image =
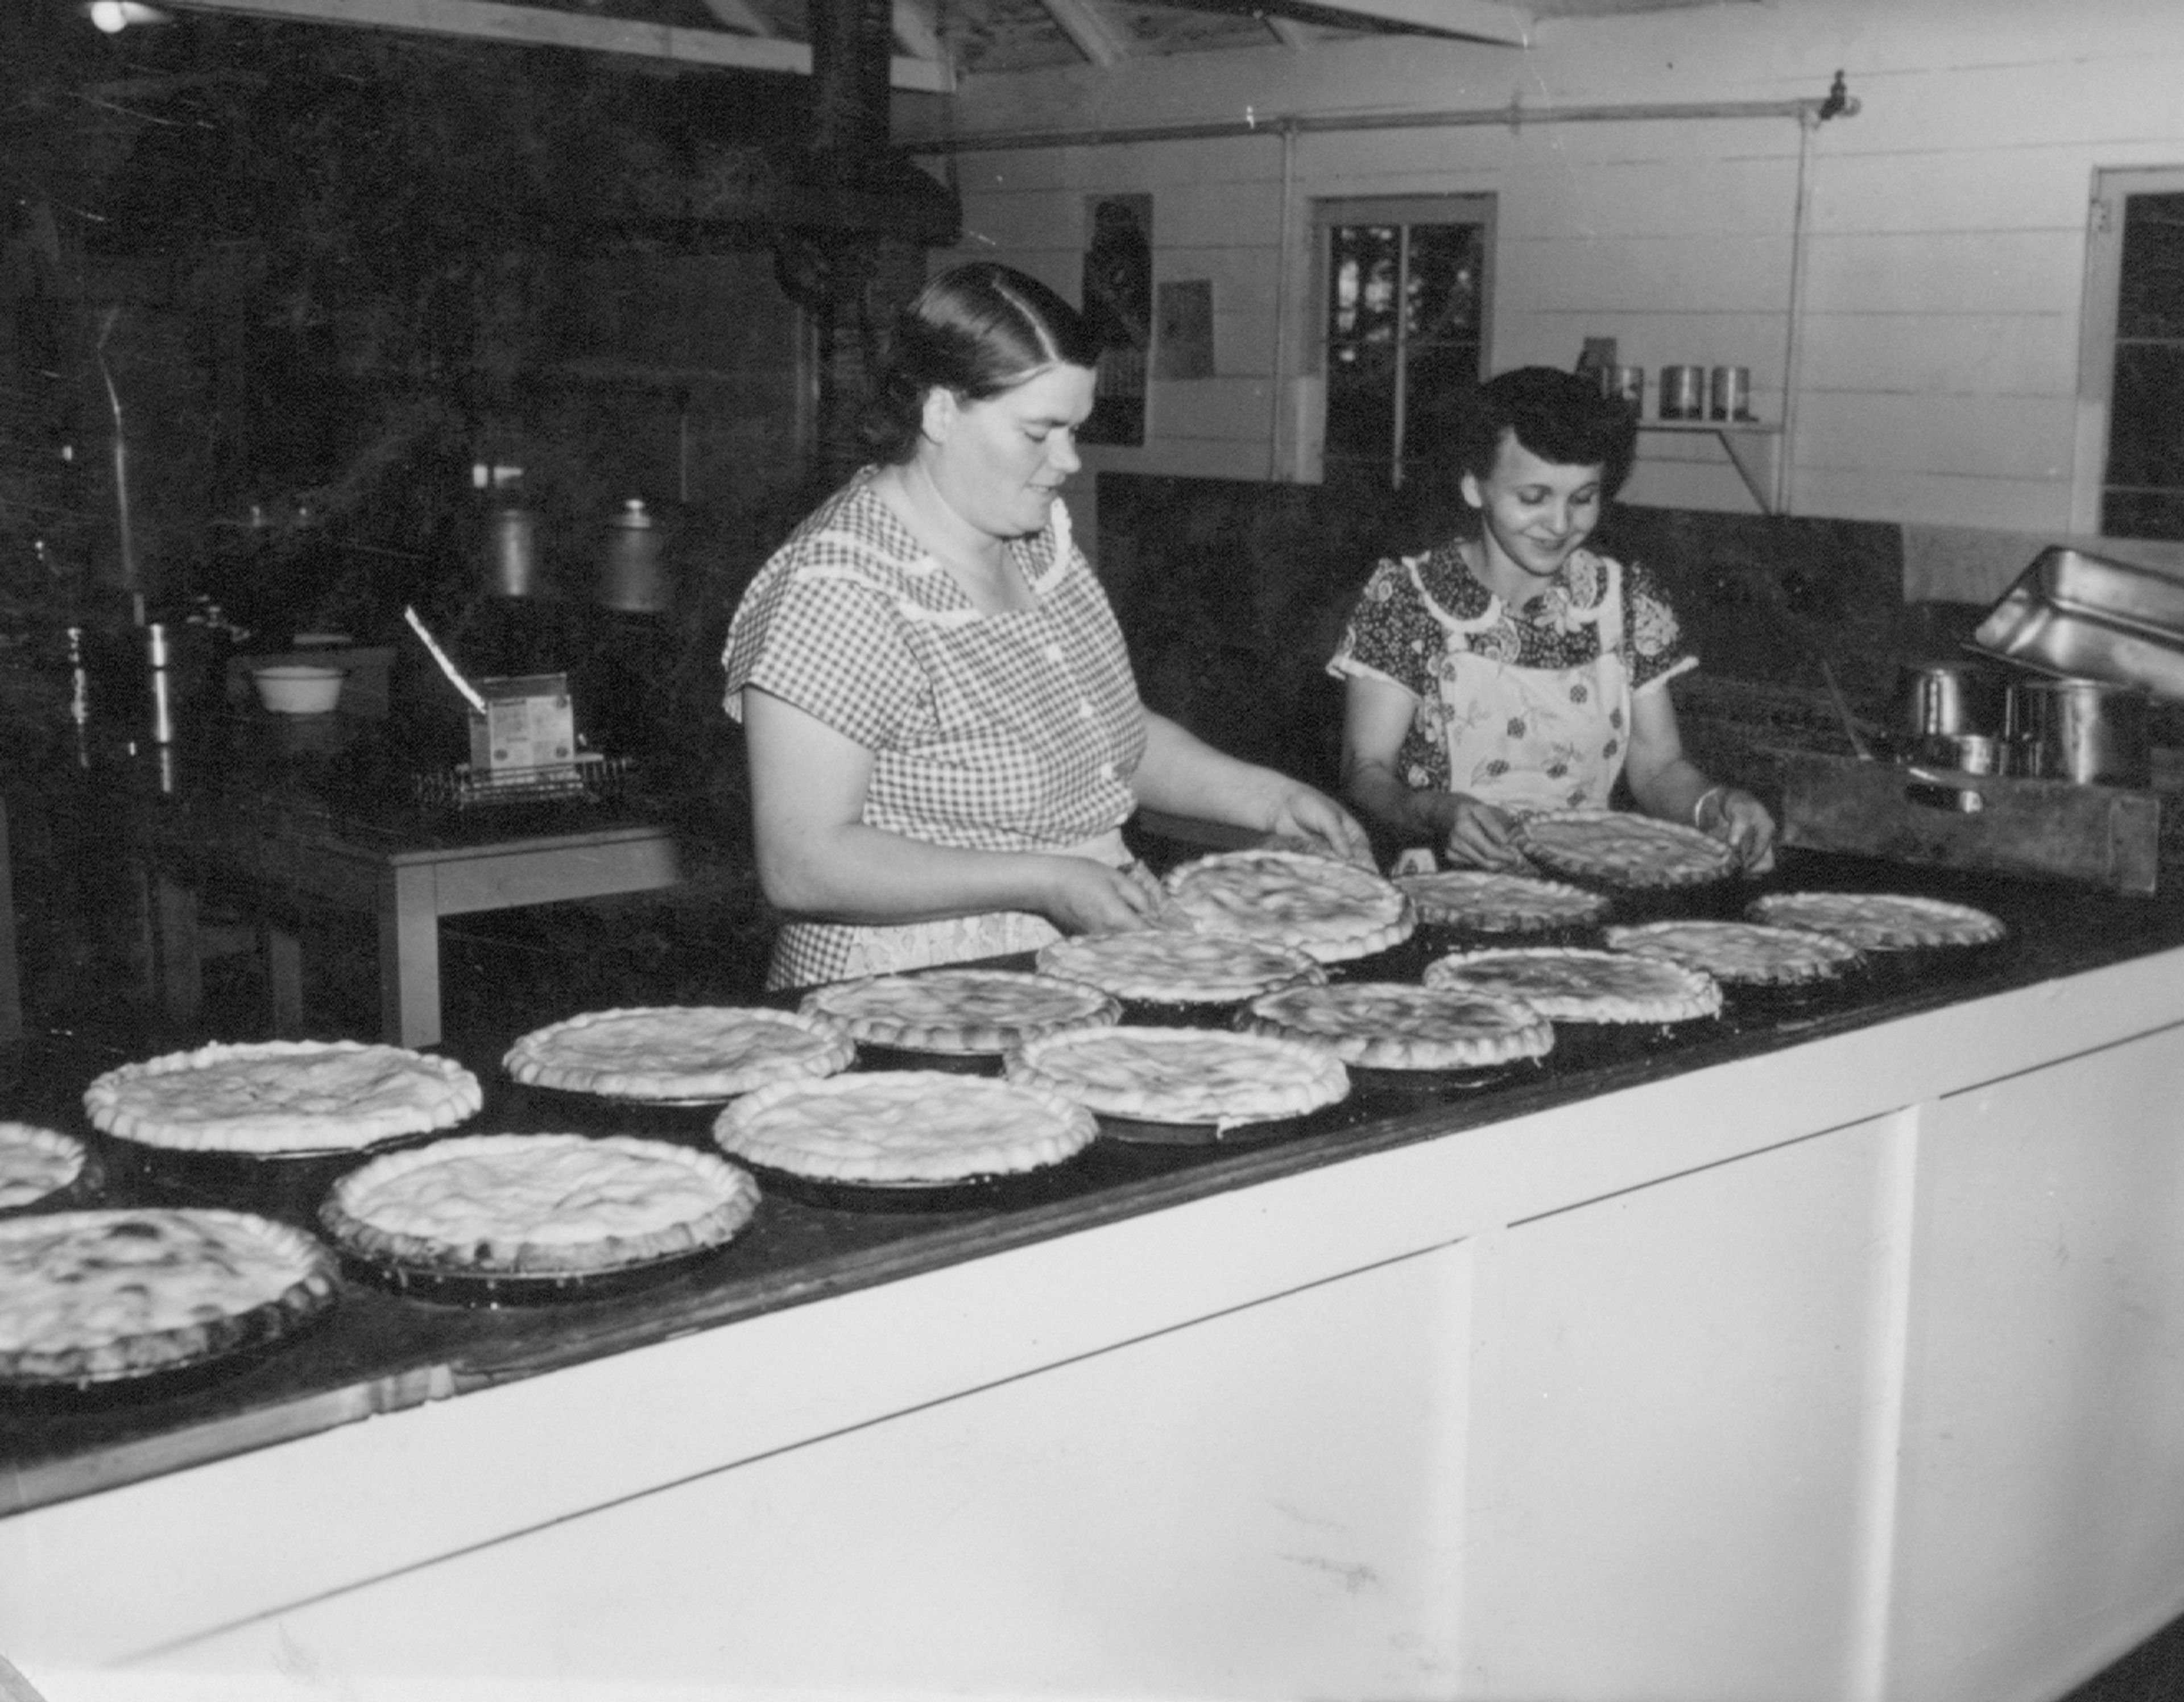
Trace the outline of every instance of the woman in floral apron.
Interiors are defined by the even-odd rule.
[[[1412,843],[1428,842],[1457,865],[1523,868],[1510,834],[1515,816],[1550,808],[1607,808],[1619,777],[1643,813],[1693,824],[1730,844],[1752,873],[1771,866],[1774,821],[1750,793],[1713,782],[1684,756],[1668,681],[1696,665],[1652,576],[1584,547],[1630,461],[1636,425],[1627,407],[1576,374],[1529,366],[1502,374],[1483,386],[1457,444],[1463,499],[1478,516],[1478,532],[1418,556],[1380,562],[1362,594],[1329,669],[1346,683],[1343,773],[1349,797],[1369,817]]]
[[[776,988],[1027,951],[1069,933],[1146,926],[1161,895],[1123,845],[1121,824],[1142,804],[1297,839],[1354,862],[1370,860],[1363,829],[1331,798],[1284,775],[1225,756],[1141,705],[1116,619],[1072,533],[1058,489],[1078,466],[1074,433],[1092,407],[1098,344],[1073,310],[1035,279],[991,263],[972,263],[934,279],[900,320],[871,423],[877,459],[812,513],[760,570],[733,617],[725,655],[727,712],[744,725],[758,868],[764,891],[786,913],[767,978]]]

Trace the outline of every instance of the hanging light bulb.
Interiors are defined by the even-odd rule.
[[[85,9],[92,25],[104,33],[115,34],[133,24],[141,26],[168,23],[172,14],[142,0],[90,0]]]

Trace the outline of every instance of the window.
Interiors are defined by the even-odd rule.
[[[1322,345],[1326,383],[1324,463],[1330,479],[1349,471],[1396,487],[1444,447],[1457,410],[1485,371],[1494,203],[1490,196],[1363,198],[1323,201],[1316,206],[1323,308]]]
[[[2096,427],[2097,514],[2076,516],[2081,530],[2094,521],[2100,536],[2184,540],[2184,169],[2100,172],[2092,209],[2081,401]]]

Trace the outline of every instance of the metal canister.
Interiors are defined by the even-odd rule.
[[[514,505],[497,508],[490,517],[486,558],[487,583],[490,591],[505,597],[526,597],[538,589],[537,516],[532,511]]]
[[[2008,735],[2017,743],[2024,772],[2039,777],[2130,788],[2145,788],[2150,781],[2150,695],[2137,687],[2078,678],[2048,678],[2012,683],[2008,690]]]
[[[609,525],[596,600],[605,607],[633,613],[653,614],[665,612],[671,605],[671,589],[665,567],[660,531],[642,499],[629,499]]]
[[[1662,420],[1696,420],[1705,417],[1706,368],[1693,365],[1665,366],[1661,371],[1658,390],[1658,414]]]
[[[1623,401],[1635,413],[1641,410],[1645,388],[1645,369],[1637,366],[1617,365],[1602,367],[1601,373],[1603,393],[1609,398]]]
[[[1750,417],[1750,369],[1746,366],[1716,366],[1711,369],[1709,388],[1709,416],[1719,421],[1744,420]]]

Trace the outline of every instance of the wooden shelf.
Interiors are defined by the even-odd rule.
[[[1640,421],[1640,432],[1712,435],[1720,443],[1763,512],[1771,514],[1780,512],[1783,505],[1780,483],[1781,425],[1757,420],[1645,420]]]

